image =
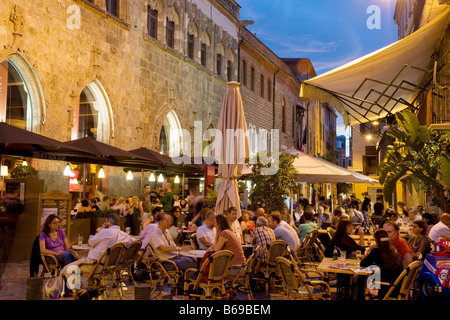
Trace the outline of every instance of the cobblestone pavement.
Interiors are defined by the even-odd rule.
[[[26,300],[27,292],[27,279],[29,276],[29,261],[23,262],[11,263],[1,266],[0,272],[3,271],[0,281],[0,300]],[[267,295],[264,293],[253,292],[254,300],[285,300],[285,296],[275,289]],[[168,286],[158,295],[159,289],[152,296],[152,300],[182,300],[183,296],[174,296],[170,293],[171,287]],[[121,300],[135,300],[134,287],[133,283],[128,281],[128,276],[124,277],[126,287],[124,289],[124,296]],[[120,299],[115,290],[107,290],[107,300],[120,300]],[[248,300],[247,295],[240,293],[233,300]],[[73,297],[62,297],[61,300],[73,300]],[[49,298],[43,297],[44,300]]]

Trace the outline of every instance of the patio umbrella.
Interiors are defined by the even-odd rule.
[[[68,156],[87,156],[88,154],[78,147],[66,145],[64,143],[57,140],[10,125],[4,122],[0,122],[0,154],[18,156],[39,158],[44,159],[65,161]]]
[[[127,151],[141,158],[145,159],[143,166],[148,167],[161,167],[165,170],[170,171],[182,173],[188,173],[201,172],[204,168],[204,164],[196,164],[189,158],[183,159],[183,162],[179,164],[175,163],[170,156],[164,155],[152,150],[145,147],[140,148]]]
[[[287,152],[297,155],[293,164],[299,175],[299,180],[303,182],[314,183],[377,183],[377,180],[369,177],[336,165],[326,160],[311,156],[295,149],[288,149]]]
[[[216,137],[214,148],[214,158],[219,159],[218,168],[218,177],[223,179],[219,189],[215,209],[217,214],[221,214],[232,206],[236,207],[238,212],[238,219],[241,215],[238,185],[236,179],[241,176],[243,171],[245,160],[249,158],[249,146],[248,139],[246,135],[247,131],[244,112],[240,89],[238,82],[228,82],[222,105],[221,111],[217,128],[222,134],[222,141]]]
[[[87,153],[94,155],[86,158],[83,162],[91,163],[95,163],[109,165],[122,166],[136,164],[142,162],[146,160],[145,158],[140,156],[102,142],[98,141],[93,138],[89,137],[86,137],[78,139],[64,142],[63,144],[68,147],[75,147],[80,149]]]

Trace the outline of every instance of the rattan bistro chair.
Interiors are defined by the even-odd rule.
[[[120,290],[120,283],[117,274],[118,265],[122,257],[125,247],[123,243],[117,243],[106,250],[94,265],[88,264],[91,267],[89,272],[83,273],[83,264],[79,265],[81,272],[81,276],[86,276],[87,286],[81,287],[81,289],[96,290],[103,293],[105,300],[106,298],[107,284],[106,282],[109,277],[113,282],[113,286],[117,291],[118,295],[122,300],[122,294]],[[75,289],[75,299],[78,299],[78,289]]]
[[[282,280],[285,294],[290,301],[291,299],[298,300],[329,300],[331,296],[331,290],[329,285],[326,281],[320,280],[311,280],[303,270],[299,269],[296,263],[283,257],[276,257],[276,265]]]
[[[42,261],[42,263],[44,267],[41,273],[41,276],[44,276],[46,272],[51,274],[53,276],[59,276],[62,267],[55,255],[40,253]],[[68,251],[74,256],[75,260],[78,260],[78,255],[75,251],[71,250]]]
[[[279,277],[275,259],[280,256],[287,256],[289,248],[286,242],[282,240],[274,240],[261,249],[257,261],[256,265],[253,279],[257,281],[265,281],[266,294],[268,294],[269,286],[274,286],[279,281]],[[262,259],[267,252],[266,262],[263,262]]]
[[[226,295],[225,280],[229,272],[234,255],[230,250],[221,250],[216,252],[206,259],[200,269],[196,269],[192,268],[186,269],[184,277],[184,299],[195,298],[205,299],[209,300],[214,299],[224,299]],[[204,274],[208,267],[207,280],[204,279]]]
[[[259,250],[259,246],[255,247],[253,252],[247,259],[245,264],[239,271],[237,275],[230,279],[226,284],[227,291],[231,291],[235,293],[240,292],[247,294],[249,300],[253,300],[253,295],[250,283],[251,278],[254,274],[254,269],[257,256]]]
[[[413,289],[415,281],[421,269],[422,265],[422,261],[414,261],[409,264],[397,278],[394,283],[381,282],[377,283],[382,286],[387,286],[390,288],[383,297],[377,297],[377,299],[388,300],[409,300],[411,297],[411,293]],[[366,287],[366,299],[373,299],[374,297],[370,295],[370,294]]]
[[[129,248],[125,248],[121,259],[118,265],[117,270],[117,276],[121,285],[120,287],[123,295],[123,278],[124,272],[126,272],[130,281],[134,281],[132,282],[135,283],[133,275],[133,268],[135,264],[139,258],[142,241],[137,239]]]

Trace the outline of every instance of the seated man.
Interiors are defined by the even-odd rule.
[[[120,230],[119,223],[119,216],[116,214],[112,214],[107,217],[107,221],[97,233],[88,240],[88,246],[91,247],[87,256],[82,258],[67,265],[61,270],[61,275],[65,276],[67,280],[73,273],[67,270],[72,270],[71,266],[75,265],[80,266],[80,270],[82,274],[88,274],[93,269],[97,262],[105,251],[112,246],[118,243],[123,243],[128,248],[136,241],[135,238]],[[70,288],[74,288],[73,283],[68,285]],[[83,280],[86,280],[82,278],[81,280],[84,285]]]
[[[399,236],[399,227],[396,223],[388,221],[388,222],[384,223],[383,228],[387,233],[388,237],[392,244],[399,254],[401,254],[403,261],[403,265],[405,269],[413,260],[413,253],[407,241]]]
[[[300,241],[298,236],[293,228],[288,225],[283,225],[280,216],[277,214],[270,214],[268,218],[268,226],[275,231],[274,232],[276,239],[284,240],[288,245],[294,252],[298,249],[300,245]],[[289,229],[290,227],[294,232]]]
[[[450,240],[450,214],[446,213],[442,213],[440,217],[440,222],[433,226],[430,230],[428,235],[433,241],[437,241],[438,238],[442,238]]]
[[[216,236],[216,227],[215,229],[216,221],[215,211],[210,211],[205,214],[205,220],[202,226],[197,229],[196,236],[197,242],[200,250],[206,250],[214,245],[215,240]]]
[[[150,242],[150,238],[154,231],[158,229],[159,226],[159,222],[163,216],[164,215],[158,212],[155,217],[155,221],[152,223],[147,224],[147,225],[140,233],[137,237],[135,238],[142,241],[141,249],[144,250],[149,242]],[[148,256],[149,250],[147,250],[144,254],[144,258],[145,260]]]
[[[159,222],[158,228],[153,232],[150,238],[150,243],[154,251],[156,258],[163,260],[170,260],[174,262],[180,270],[184,271],[189,268],[197,268],[197,263],[195,259],[190,257],[184,257],[179,255],[180,250],[186,251],[190,250],[191,246],[178,247],[175,243],[168,230],[172,224],[172,220],[171,216],[165,213],[160,213],[162,216]],[[162,264],[167,271],[173,271],[174,267],[172,263],[163,261]],[[181,290],[183,289],[183,277],[181,277],[177,287]]]
[[[253,232],[253,241],[252,243],[255,248],[259,245],[259,251],[261,251],[268,244],[276,239],[274,232],[271,228],[268,227],[268,220],[263,216],[259,216],[256,221],[256,228]],[[262,258],[262,262],[266,262],[267,258],[267,251]]]

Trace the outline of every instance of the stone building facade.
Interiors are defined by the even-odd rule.
[[[171,0],[133,0],[115,1],[87,0],[31,1],[6,0],[0,8],[0,76],[9,80],[2,83],[4,101],[0,100],[0,114],[1,120],[61,141],[73,140],[86,135],[94,136],[98,140],[126,150],[144,147],[159,151],[162,144],[168,146],[163,152],[170,153],[172,145],[179,141],[182,128],[193,133],[194,121],[202,121],[204,129],[217,123],[227,80],[237,80],[237,59],[239,7],[234,0],[195,0],[191,1]],[[48,181],[54,180],[50,188],[67,191],[67,180],[58,179],[66,164],[40,160],[32,163]],[[112,192],[122,194],[131,187],[130,193],[141,192],[135,187],[123,182],[124,170],[109,167],[108,174]],[[11,98],[14,94],[18,97],[7,102],[6,91]],[[162,130],[166,141],[161,141]]]

